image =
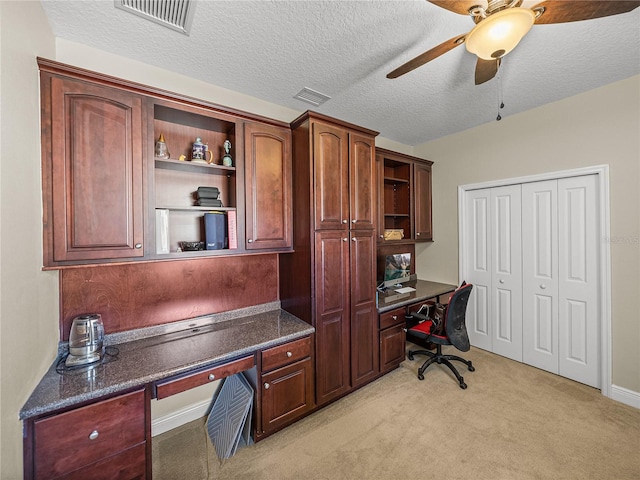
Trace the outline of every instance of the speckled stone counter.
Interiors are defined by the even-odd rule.
[[[278,302],[264,306],[187,320],[165,327],[153,327],[139,331],[108,335],[105,339],[108,352],[118,352],[116,356],[106,356],[100,363],[61,373],[56,372],[57,359],[34,390],[20,412],[20,419],[23,420],[104,396],[117,393],[200,368],[214,365],[273,346],[312,334],[315,330],[310,325],[285,311],[281,310]]]
[[[378,300],[377,307],[380,314],[394,309],[437,297],[456,290],[457,286],[453,285],[421,280],[418,280],[402,285],[415,288],[415,291],[401,294],[389,289],[383,293],[378,292]]]

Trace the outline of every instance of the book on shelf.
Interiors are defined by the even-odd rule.
[[[238,249],[237,232],[237,216],[235,210],[227,211],[227,221],[228,243],[228,249]]]
[[[156,250],[157,254],[166,254],[170,253],[169,238],[169,209],[156,209]]]

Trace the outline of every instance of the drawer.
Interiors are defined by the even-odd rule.
[[[380,330],[381,330],[400,324],[404,324],[405,320],[405,314],[406,310],[403,306],[403,308],[399,308],[380,314],[379,319],[379,326]]]
[[[156,395],[157,399],[162,399],[175,394],[221,379],[252,368],[255,364],[253,354],[245,357],[220,365],[203,370],[183,376],[162,381],[156,383]]]
[[[94,463],[104,458],[118,453],[145,442],[146,437],[145,418],[145,390],[141,390],[99,402],[64,413],[34,421],[35,443],[35,477],[45,479],[53,478],[64,475]]]
[[[310,337],[305,337],[288,343],[267,349],[262,352],[262,372],[266,372],[310,356],[311,354],[311,342]]]
[[[125,451],[97,462],[91,465],[65,475],[64,480],[107,480],[120,479],[125,480],[146,478],[146,443],[142,443]]]

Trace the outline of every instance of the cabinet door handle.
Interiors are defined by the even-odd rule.
[[[500,279],[499,282],[500,284],[504,284],[504,279]]]
[[[544,290],[545,288],[546,290],[546,285],[542,284],[540,285],[540,289]]]
[[[379,234],[379,238],[384,239],[384,235],[382,233],[380,236]]]
[[[420,236],[420,232],[416,232],[416,236]]]
[[[264,385],[265,390],[270,388],[270,384],[265,382]]]
[[[357,241],[356,237],[352,237],[352,241],[355,241],[353,242]]]
[[[208,379],[211,381],[215,380],[215,375],[213,374],[209,374]]]
[[[99,434],[100,433],[96,430],[93,430],[89,436],[90,441],[91,440],[94,440],[98,438]]]
[[[288,358],[292,357],[292,352],[288,351],[287,350],[286,355]]]
[[[134,247],[136,248],[134,249],[140,249],[142,248],[142,244],[140,243],[136,243]]]
[[[247,242],[249,243],[253,243],[253,239],[248,239]]]
[[[346,238],[341,239],[344,241],[342,242],[346,242],[349,240]]]
[[[352,219],[352,221],[350,221],[354,224],[358,221],[356,219]]]
[[[343,224],[347,224],[349,222],[345,219],[343,219],[342,222]]]
[[[398,316],[396,315],[392,315],[392,318],[395,322],[398,318]]]

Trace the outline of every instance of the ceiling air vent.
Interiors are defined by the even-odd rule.
[[[114,0],[115,7],[137,15],[174,30],[189,35],[194,10],[195,6],[193,0]]]
[[[329,96],[313,90],[309,88],[305,87],[299,93],[294,96],[294,98],[304,101],[313,105],[318,106],[322,104],[331,98]]]

